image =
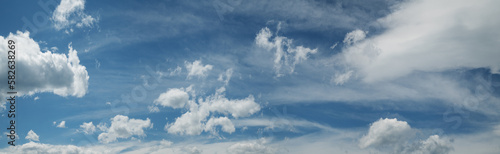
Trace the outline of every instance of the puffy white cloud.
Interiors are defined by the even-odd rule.
[[[30,140],[31,141],[39,141],[39,136],[32,130],[30,130],[25,138],[26,139]]]
[[[179,108],[183,108],[188,101],[189,100],[189,96],[187,92],[184,91],[184,89],[180,89],[174,88],[173,89],[169,89],[167,92],[160,94],[160,95],[154,102],[155,104],[164,106],[165,107]]]
[[[494,31],[500,24],[500,19],[495,17],[500,11],[494,7],[500,5],[499,1],[482,0],[478,1],[456,0],[419,0],[404,2],[396,7],[393,13],[383,18],[379,19],[377,23],[386,29],[382,33],[366,38],[362,31],[356,30],[346,35],[344,42],[348,45],[343,50],[341,55],[347,64],[354,67],[366,82],[372,82],[392,79],[404,76],[416,71],[437,72],[461,68],[490,68],[492,73],[500,73],[500,62],[497,57],[500,57],[499,47],[500,31]]]
[[[0,42],[7,42],[7,40],[14,40],[16,43],[16,74],[23,74],[16,77],[16,83],[23,83],[15,85],[19,95],[32,95],[39,92],[52,92],[61,96],[71,96],[82,97],[87,93],[89,77],[85,66],[80,65],[80,61],[77,54],[77,51],[72,48],[71,43],[68,45],[69,51],[68,55],[48,52],[41,52],[38,43],[29,37],[29,32],[18,32],[15,34],[10,33],[7,37],[0,36]],[[8,50],[7,43],[2,43],[0,46],[0,52],[6,54]],[[0,67],[0,75],[7,76],[7,67]],[[7,63],[7,56],[0,57],[0,63]],[[7,87],[4,86],[0,89],[1,93],[0,95],[6,93]],[[6,82],[7,78],[1,80]]]
[[[450,144],[450,143],[445,140],[441,139],[440,138],[438,135],[432,135],[426,140],[421,142],[421,146],[419,147],[419,151],[424,154],[442,154],[449,153],[453,148]]]
[[[302,61],[307,60],[309,54],[313,54],[317,53],[317,49],[312,49],[301,46],[294,47],[293,40],[282,36],[276,36],[271,40],[270,40],[273,35],[267,27],[260,30],[255,39],[256,45],[265,49],[270,50],[275,49],[274,68],[278,77],[282,76],[286,73],[293,73],[296,65]]]
[[[419,153],[423,154],[434,153],[449,153],[453,148],[451,144],[446,140],[442,139],[437,135],[431,135],[428,139],[419,141],[415,137],[414,139],[416,130],[412,129],[407,122],[403,121],[399,121],[396,119],[386,119],[380,119],[372,124],[369,129],[368,134],[362,137],[359,141],[359,146],[362,148],[373,147],[379,149],[389,148],[393,148],[393,153]]]
[[[260,140],[245,142],[240,142],[232,145],[227,149],[228,153],[239,154],[272,154],[277,152],[277,150],[273,148],[266,145],[267,141],[266,139],[260,139]]]
[[[260,111],[260,105],[256,103],[253,96],[251,95],[246,98],[242,99],[231,100],[225,97],[224,93],[226,88],[222,87],[223,88],[218,89],[216,93],[212,95],[208,96],[204,99],[198,99],[198,104],[196,101],[192,100],[189,101],[189,111],[188,111],[176,119],[174,123],[169,124],[165,125],[165,129],[168,133],[184,135],[198,135],[205,131],[209,131],[216,136],[217,134],[214,127],[219,125],[222,126],[222,131],[229,133],[233,133],[235,129],[230,119],[226,117],[210,118],[207,122],[207,117],[212,113],[230,114],[233,118],[247,117],[259,111]]]
[[[207,65],[203,65],[200,60],[195,60],[194,62],[190,63],[186,61],[185,64],[185,66],[188,72],[187,78],[189,79],[195,76],[200,78],[202,77],[206,77],[208,72],[208,71],[212,70],[213,66],[208,64]]]
[[[84,11],[85,4],[85,0],[61,0],[61,3],[57,6],[55,11],[54,11],[51,19],[54,23],[54,27],[58,30],[64,29],[73,26],[71,25],[75,25],[78,27],[92,27],[95,22],[98,20],[89,15],[88,15],[82,11]]]
[[[94,122],[87,122],[89,123],[84,122],[81,126],[80,124],[81,131],[82,131],[86,134],[93,134],[96,130],[96,126],[92,123]]]
[[[359,142],[359,147],[364,148],[371,146],[376,146],[374,147],[381,146],[398,144],[404,142],[410,138],[414,135],[414,133],[408,123],[404,121],[399,121],[396,119],[390,119],[386,118],[384,119],[380,119],[372,124],[371,125],[368,134],[362,137]]]
[[[128,116],[119,115],[114,116],[116,117],[111,118],[111,126],[98,136],[98,140],[103,143],[109,143],[115,141],[119,138],[129,138],[135,135],[140,137],[142,136],[146,136],[145,132],[144,134],[144,129],[152,128],[153,126],[150,119],[148,117],[146,120],[136,119],[131,119],[130,120]]]
[[[55,127],[62,128],[66,128],[65,123],[65,121],[61,121],[59,125],[58,125]]]

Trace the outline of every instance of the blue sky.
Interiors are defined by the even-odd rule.
[[[17,44],[17,84],[18,98],[16,108],[16,147],[10,146],[4,128],[0,139],[2,152],[11,153],[348,153],[499,153],[500,146],[500,117],[498,113],[500,93],[500,37],[497,1],[482,0],[478,1],[425,0],[327,1],[294,0],[256,1],[229,0],[187,1],[144,1],[41,0],[32,2],[18,1],[4,1],[1,6],[0,51],[7,54],[7,40],[15,40]],[[0,126],[8,128],[8,104],[2,102]],[[0,88],[1,97],[7,97],[7,83]],[[1,67],[0,76],[7,76],[7,68]],[[0,62],[7,63],[6,55],[1,57]]]

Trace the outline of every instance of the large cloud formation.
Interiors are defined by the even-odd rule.
[[[444,0],[440,1],[430,0],[417,0],[400,4],[393,13],[376,21],[385,30],[380,34],[365,38],[366,32],[356,30],[349,34],[344,41],[345,46],[342,52],[343,60],[350,66],[356,69],[364,81],[373,82],[393,79],[404,76],[416,71],[435,72],[463,68],[489,68],[492,73],[499,73],[500,69],[499,53],[500,43],[500,31],[495,30],[500,24],[500,18],[496,18],[500,11],[495,7],[500,5],[499,1],[484,0],[478,1],[456,0]]]
[[[71,96],[82,97],[87,93],[89,76],[85,66],[81,65],[76,50],[72,48],[71,43],[68,45],[69,51],[67,55],[58,53],[52,53],[51,51],[41,52],[39,44],[29,37],[29,32],[21,32],[19,31],[15,34],[10,33],[7,37],[0,36],[0,42],[6,42],[9,40],[14,40],[16,44],[16,90],[19,95],[31,95],[40,92],[52,92],[61,96]],[[0,52],[6,54],[9,50],[6,43],[2,43],[0,46]],[[0,76],[7,76],[7,67],[0,67]],[[0,63],[7,63],[7,56],[0,56]],[[4,86],[0,91],[3,95],[8,90],[6,86]],[[7,83],[7,78],[3,78],[2,82]]]

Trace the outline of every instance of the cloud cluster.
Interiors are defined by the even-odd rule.
[[[490,30],[500,26],[500,19],[495,17],[500,11],[494,7],[500,5],[498,1],[473,1],[462,0],[458,1],[448,0],[437,1],[431,0],[422,0],[418,1],[411,1],[398,5],[393,13],[376,21],[385,29],[382,33],[366,38],[366,32],[356,30],[347,34],[344,42],[345,46],[342,50],[341,56],[345,63],[354,68],[365,82],[373,82],[390,80],[407,75],[415,71],[434,72],[464,68],[489,68],[492,73],[500,73],[500,61],[495,57],[500,57],[498,37],[500,32]],[[421,10],[426,10],[423,14]]]
[[[446,140],[442,139],[437,135],[431,135],[428,139],[414,142],[415,138],[415,133],[417,130],[411,128],[406,121],[400,121],[396,119],[390,119],[386,118],[384,119],[380,119],[372,124],[371,125],[368,133],[359,140],[359,147],[362,148],[372,147],[380,150],[389,148],[389,150],[393,150],[395,154],[396,153],[449,153],[453,148],[450,143]]]
[[[185,108],[189,108],[189,111],[177,118],[174,123],[168,124],[164,128],[170,133],[184,135],[200,135],[203,131],[210,132],[214,135],[217,135],[216,126],[221,126],[223,132],[232,133],[235,131],[234,125],[228,117],[213,117],[207,118],[212,114],[219,114],[230,115],[234,118],[247,117],[259,111],[260,111],[260,105],[256,103],[253,96],[251,95],[246,98],[242,99],[231,100],[225,97],[225,89],[223,86],[214,94],[203,99],[199,98],[196,102],[196,98],[182,103],[185,104],[190,104]]]
[[[43,52],[40,49],[39,44],[29,37],[29,32],[18,32],[15,34],[10,33],[7,37],[0,36],[0,42],[7,42],[7,40],[14,40],[16,43],[16,74],[23,74],[16,77],[16,90],[21,95],[32,95],[39,92],[52,92],[61,96],[71,96],[82,97],[87,93],[89,77],[85,66],[81,66],[77,53],[77,51],[72,48],[71,43],[67,46],[69,50],[67,55],[57,53],[53,53],[49,51]],[[5,54],[9,50],[6,43],[0,44],[0,52]],[[0,67],[0,75],[7,76],[7,67]],[[0,58],[0,63],[7,63],[8,59],[5,55]],[[8,90],[7,87],[2,87],[1,92],[3,94]],[[6,77],[3,81],[7,84]]]
[[[278,35],[271,39],[273,35],[270,30],[270,29],[266,27],[260,30],[255,39],[256,45],[263,48],[267,50],[275,50],[274,67],[277,77],[283,76],[284,75],[290,73],[290,74],[294,72],[295,66],[303,61],[307,60],[308,55],[317,53],[317,49],[312,49],[301,46],[293,46],[293,40],[282,36],[278,36]]]
[[[109,143],[115,141],[120,138],[125,138],[123,139],[129,138],[133,136],[146,136],[145,132],[144,134],[144,129],[152,128],[153,126],[150,119],[148,117],[146,120],[136,119],[129,118],[128,116],[118,115],[114,116],[116,117],[111,118],[111,126],[108,128],[103,128],[104,132],[100,134],[99,133],[98,139],[100,142],[105,143]]]
[[[58,30],[64,29],[70,27],[70,31],[73,31],[72,26],[73,25],[77,25],[75,26],[79,28],[84,27],[92,27],[94,23],[98,20],[91,16],[84,13],[85,1],[86,0],[61,0],[61,2],[56,8],[52,15],[51,19],[54,23],[54,27]]]

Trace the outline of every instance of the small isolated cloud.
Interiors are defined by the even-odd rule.
[[[34,99],[34,101],[39,100],[39,97],[37,95]]]
[[[279,36],[275,36],[272,40],[271,38],[273,35],[270,30],[270,29],[266,27],[260,30],[255,39],[256,45],[263,48],[267,50],[275,50],[274,64],[274,68],[278,77],[282,76],[286,73],[293,73],[296,65],[303,61],[307,60],[308,55],[317,53],[317,49],[312,49],[301,46],[294,47],[293,40],[285,37]]]
[[[96,127],[94,126],[92,122],[87,122],[89,123],[84,122],[81,126],[80,124],[81,131],[82,131],[86,134],[92,134],[96,131]]]
[[[39,141],[39,136],[32,130],[30,130],[25,138],[26,139],[30,140],[31,141]]]
[[[62,121],[59,123],[60,124],[55,127],[62,128],[66,128],[65,123],[65,121]]]
[[[223,73],[219,74],[218,81],[224,82],[226,86],[228,85],[233,73],[233,69],[231,68],[229,69],[228,69],[224,72],[226,73]]]
[[[200,60],[195,60],[194,62],[190,63],[186,61],[185,64],[185,66],[188,72],[187,78],[189,79],[193,77],[197,77],[199,78],[206,77],[208,72],[211,70],[212,70],[213,66],[208,64],[204,66]]]
[[[178,108],[183,108],[188,101],[189,100],[189,96],[187,92],[184,91],[184,89],[180,89],[174,88],[173,89],[169,89],[167,92],[160,94],[160,95],[154,102],[155,104],[164,106],[165,107],[171,107],[175,109]]]
[[[133,136],[140,136],[138,137],[146,136],[145,132],[144,134],[144,129],[151,128],[153,127],[153,124],[152,124],[150,119],[148,117],[146,120],[136,119],[131,119],[127,116],[119,115],[114,116],[116,117],[111,118],[111,125],[109,128],[105,129],[103,133],[99,134],[98,139],[100,142],[104,143],[108,143],[113,142],[120,138],[124,139],[129,138]]]
[[[67,28],[70,28],[70,31],[73,31],[72,26],[74,25],[79,28],[84,27],[92,27],[97,21],[97,19],[85,13],[84,14],[85,0],[61,0],[61,2],[56,8],[52,15],[51,20],[53,21],[55,29],[59,30]]]

